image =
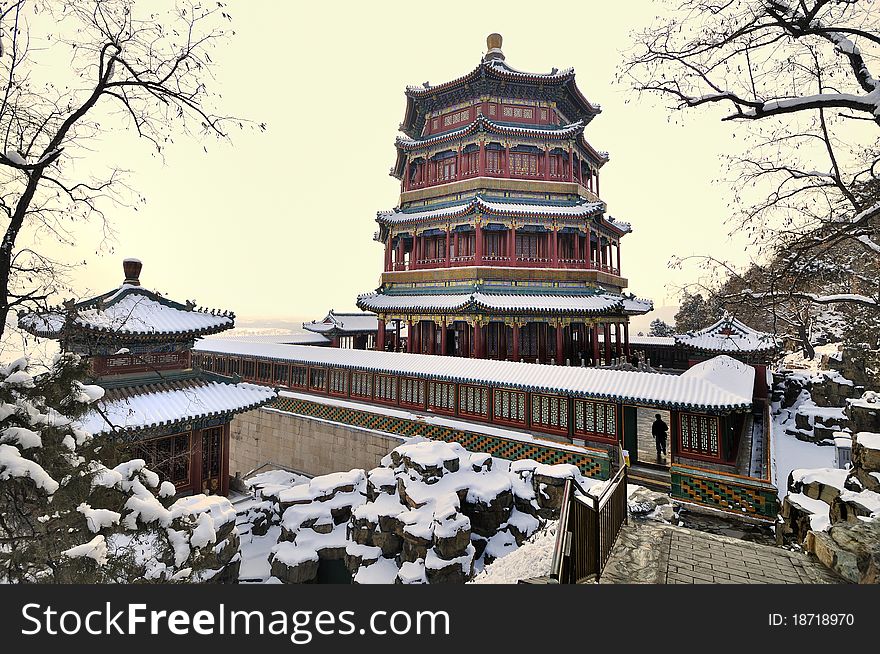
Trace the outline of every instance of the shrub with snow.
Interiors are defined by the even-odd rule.
[[[200,495],[174,500],[174,485],[164,482],[139,459],[124,461],[125,449],[110,437],[95,437],[77,428],[77,421],[103,393],[102,388],[83,383],[88,364],[73,354],[57,354],[47,372],[32,376],[27,359],[18,360],[0,369],[0,542],[0,581],[74,583],[169,581],[204,581],[214,579],[237,560],[239,543],[232,504],[225,498]]]

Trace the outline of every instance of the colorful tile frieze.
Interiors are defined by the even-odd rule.
[[[385,432],[401,436],[421,436],[436,440],[459,443],[470,451],[488,453],[500,458],[511,460],[532,459],[545,464],[572,464],[577,466],[584,475],[596,479],[610,479],[610,457],[601,450],[592,450],[583,452],[554,447],[551,443],[526,442],[502,437],[457,429],[442,425],[430,424],[415,420],[293,398],[279,397],[270,407],[275,409],[353,426]]]
[[[682,501],[695,503],[720,510],[765,520],[775,520],[778,510],[778,502],[777,489],[770,484],[758,480],[754,481],[707,471],[705,474],[699,471],[672,466],[671,475],[671,496]]]

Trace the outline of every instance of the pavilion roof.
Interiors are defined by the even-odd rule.
[[[773,334],[755,330],[728,314],[726,314],[714,324],[701,330],[675,335],[676,344],[711,353],[765,352],[778,348],[778,343]]]
[[[378,328],[378,316],[374,313],[367,312],[341,313],[331,310],[323,320],[303,323],[303,328],[311,332],[322,334],[334,333],[339,334],[357,334],[377,332]]]
[[[721,356],[693,367],[681,375],[570,366],[557,366],[517,362],[432,355],[287,345],[254,344],[225,339],[210,339],[196,343],[196,352],[255,357],[288,363],[368,370],[382,373],[478,384],[623,402],[634,402],[667,408],[724,411],[751,409],[754,368],[728,357]]]
[[[234,327],[234,314],[230,312],[221,312],[197,309],[193,303],[182,304],[163,297],[157,293],[135,285],[124,284],[117,289],[84,301],[50,309],[44,312],[23,314],[19,319],[20,327],[37,336],[49,338],[59,338],[64,330],[73,330],[126,337],[186,335],[197,336],[212,334]]]
[[[124,259],[123,264],[125,279],[122,285],[101,295],[78,302],[71,300],[60,306],[43,311],[24,314],[19,317],[19,326],[33,335],[49,338],[61,338],[64,333],[77,332],[112,338],[191,337],[207,335],[230,329],[234,326],[234,313],[197,308],[194,302],[181,303],[173,301],[143,287],[140,283],[141,261],[137,259]]]
[[[462,91],[469,91],[477,95],[483,94],[490,85],[532,87],[549,98],[551,97],[569,113],[572,120],[582,120],[585,124],[601,112],[601,107],[588,101],[576,84],[574,67],[561,70],[553,69],[547,73],[531,73],[518,70],[508,65],[503,56],[491,56],[489,52],[478,65],[465,75],[438,85],[423,84],[406,87],[407,106],[404,120],[401,124],[401,130],[409,136],[414,137],[420,133],[425,120],[425,103],[442,102],[444,97]]]
[[[492,215],[527,218],[556,217],[587,218],[600,218],[602,223],[621,234],[632,231],[631,224],[602,215],[606,208],[604,202],[593,202],[582,199],[576,202],[545,203],[509,202],[487,199],[479,195],[467,201],[435,208],[399,209],[378,212],[376,221],[387,226],[412,224],[435,219],[456,218],[471,214],[481,213],[485,215]]]
[[[380,312],[399,311],[459,312],[478,311],[496,311],[506,313],[597,314],[619,313],[624,314],[645,314],[653,308],[652,301],[604,292],[586,294],[526,293],[490,293],[478,290],[473,292],[461,293],[406,294],[376,292],[360,295],[357,301],[358,306],[367,310]]]
[[[272,388],[248,383],[238,383],[215,375],[163,381],[137,386],[128,386],[109,389],[102,399],[98,401],[96,409],[89,412],[80,420],[80,427],[94,434],[118,432],[129,433],[156,428],[172,427],[178,424],[211,417],[221,417],[244,412],[265,404],[276,398],[277,394]]]

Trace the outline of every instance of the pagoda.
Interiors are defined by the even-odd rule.
[[[79,425],[91,434],[107,434],[126,443],[134,457],[143,459],[162,479],[174,483],[178,493],[228,493],[230,421],[234,415],[266,404],[277,396],[273,388],[240,382],[235,370],[207,372],[192,367],[191,351],[197,338],[233,328],[234,313],[197,309],[194,302],[176,303],[140,285],[141,263],[135,258],[123,261],[125,279],[121,286],[101,295],[79,302],[71,301],[43,312],[20,315],[19,327],[34,335],[58,340],[62,351],[76,353],[89,359],[92,382],[105,389],[105,394]]]
[[[621,240],[632,227],[607,215],[600,193],[600,171],[610,157],[587,143],[583,130],[601,110],[578,90],[573,68],[537,74],[518,71],[507,64],[498,33],[487,37],[488,50],[475,70],[444,84],[408,87],[406,112],[396,141],[397,159],[390,173],[402,182],[398,207],[378,213],[376,239],[386,247],[380,288],[357,298],[358,308],[379,314],[376,348],[465,357],[578,365],[603,365],[629,354],[628,317],[650,311],[653,304],[624,292],[628,282],[621,274]],[[407,334],[404,345],[401,335],[403,325]]]

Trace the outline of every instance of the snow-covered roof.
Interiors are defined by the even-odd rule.
[[[574,137],[582,133],[584,128],[584,121],[579,121],[561,126],[527,126],[508,124],[490,119],[479,113],[474,121],[463,127],[436,135],[416,139],[400,136],[396,138],[396,145],[405,150],[412,150],[456,139],[478,131],[504,135],[529,136],[542,139],[553,140],[562,140]]]
[[[778,344],[773,334],[758,331],[749,327],[729,314],[725,314],[722,318],[712,325],[704,329],[683,334],[678,334],[674,337],[677,344],[708,352],[724,353],[729,352],[756,352],[774,350]]]
[[[604,202],[581,201],[553,203],[505,202],[486,199],[479,195],[465,202],[437,208],[420,208],[413,210],[394,208],[396,209],[377,212],[377,222],[388,225],[397,225],[415,223],[428,220],[459,217],[471,214],[480,213],[492,215],[522,217],[557,217],[584,218],[601,216],[603,224],[607,225],[621,233],[626,233],[632,231],[630,224],[601,214],[606,210]]]
[[[609,293],[597,293],[589,295],[563,295],[546,293],[514,294],[492,294],[478,291],[473,293],[427,294],[390,294],[373,292],[359,296],[357,302],[358,306],[371,311],[407,310],[448,311],[460,312],[470,310],[504,311],[511,312],[537,311],[555,313],[586,313],[590,314],[620,311],[633,314],[649,312],[653,304],[648,300],[626,297]]]
[[[193,379],[184,381],[159,383],[143,386],[109,390],[103,398],[97,402],[98,411],[90,411],[80,421],[81,427],[94,434],[111,432],[119,430],[132,431],[173,425],[177,423],[214,416],[219,416],[243,412],[262,405],[274,399],[278,395],[269,387],[246,383],[227,383],[220,381]]]
[[[58,338],[64,328],[73,328],[105,334],[115,334],[127,336],[140,335],[168,335],[183,334],[206,335],[232,328],[234,324],[234,314],[227,312],[220,313],[197,310],[193,304],[182,304],[168,300],[140,286],[124,284],[117,289],[101,296],[79,303],[55,308],[45,312],[24,314],[19,319],[19,325],[27,331],[41,337]]]
[[[673,347],[675,344],[675,339],[672,337],[664,337],[631,335],[629,337],[629,343],[632,345],[659,346]],[[604,335],[600,330],[599,337],[599,341],[604,342]]]
[[[303,323],[303,328],[311,332],[322,334],[333,332],[344,333],[378,332],[378,318],[376,314],[368,312],[346,313],[338,313],[331,310],[323,320]]]
[[[215,339],[197,341],[194,351],[199,352],[253,357],[300,364],[368,370],[385,373],[523,389],[533,391],[642,403],[657,406],[711,410],[741,410],[751,407],[754,369],[724,356],[700,364],[681,376],[656,373],[595,368],[561,366],[431,355],[286,345],[267,345]]]

